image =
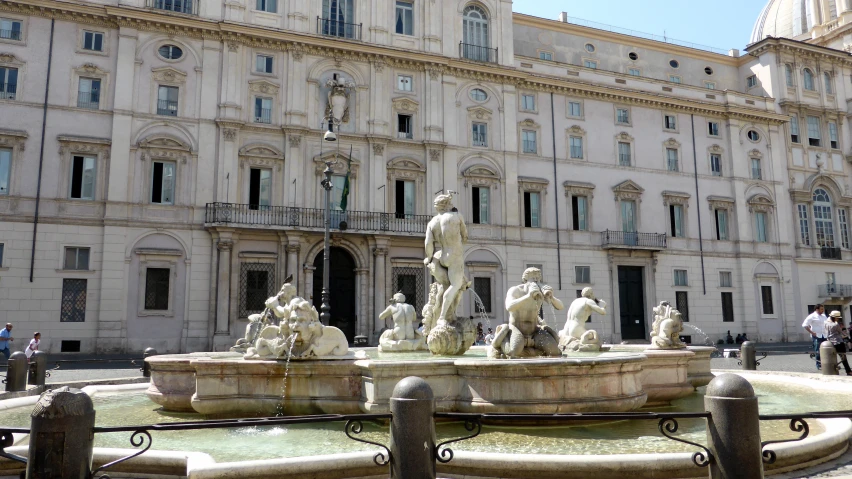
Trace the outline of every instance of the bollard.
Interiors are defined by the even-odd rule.
[[[707,433],[709,448],[714,458],[710,465],[710,479],[758,479],[764,477],[758,410],[758,400],[750,383],[740,376],[733,374],[723,374],[713,379],[706,388],[704,403],[706,411],[712,415],[707,420]]]
[[[743,370],[756,370],[757,365],[756,358],[756,353],[754,343],[750,341],[744,341],[741,346],[741,361]]]
[[[143,368],[142,366],[143,377],[151,377],[150,369],[150,365],[146,359],[150,357],[158,354],[156,349],[152,348],[147,348],[143,354]]]
[[[11,354],[8,360],[7,365],[6,386],[5,391],[10,392],[25,391],[27,387],[27,379],[28,363],[25,353],[19,351]]]
[[[395,479],[436,479],[436,472],[435,444],[436,440],[434,419],[435,405],[432,389],[425,380],[418,377],[408,377],[397,383],[390,399],[390,411],[393,416],[390,435],[391,467],[390,478]]]
[[[42,394],[32,412],[26,479],[54,478],[71,479],[89,479],[92,465],[95,413],[91,399],[83,391],[65,386]]]
[[[837,360],[837,356],[835,348],[831,342],[826,340],[821,343],[819,348],[819,352],[821,363],[821,375],[838,375]]]
[[[27,384],[32,385],[41,386],[45,386],[46,377],[47,353],[42,351],[35,351],[30,359],[28,379]]]

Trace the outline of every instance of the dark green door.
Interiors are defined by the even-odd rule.
[[[618,266],[619,305],[622,340],[636,340],[647,339],[645,321],[644,288],[644,268],[632,266]]]
[[[355,262],[349,253],[342,248],[332,247],[330,251],[330,275],[329,279],[330,289],[330,312],[331,316],[330,325],[338,328],[343,331],[350,343],[353,342],[356,331],[357,322],[356,307],[356,267]],[[320,314],[323,278],[323,251],[316,256],[314,263],[313,292],[313,303]]]

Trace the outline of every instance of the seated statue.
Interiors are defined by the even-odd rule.
[[[527,268],[522,275],[523,284],[508,289],[505,303],[509,316],[509,323],[498,325],[492,344],[488,348],[488,357],[495,358],[556,357],[562,355],[558,347],[559,341],[558,334],[539,317],[539,312],[544,303],[548,303],[558,310],[563,310],[564,304],[554,296],[551,286],[542,284],[541,270],[537,268]]]
[[[600,351],[601,342],[596,331],[586,330],[585,324],[593,312],[606,315],[606,303],[602,300],[595,298],[592,288],[586,286],[581,293],[581,297],[574,300],[569,307],[565,326],[559,333],[559,348],[564,352],[589,352]]]
[[[683,323],[681,313],[675,309],[666,301],[662,301],[658,306],[653,308],[654,318],[651,335],[652,349],[681,349],[687,347],[680,339],[680,335],[683,330]]]
[[[394,324],[393,329],[386,330],[379,339],[379,351],[386,352],[425,350],[426,344],[424,336],[415,329],[417,318],[414,307],[405,303],[406,297],[401,293],[395,293],[389,306],[380,314],[379,319],[385,321],[388,317],[392,317]]]
[[[289,303],[297,297],[297,292],[296,287],[291,284],[293,278],[290,274],[286,279],[280,290],[276,295],[268,298],[265,303],[265,310],[261,313],[253,314],[248,317],[249,323],[246,327],[245,336],[237,340],[236,344],[231,349],[231,351],[245,353],[256,341],[265,327],[275,324],[273,317],[278,319],[278,321],[289,316]]]

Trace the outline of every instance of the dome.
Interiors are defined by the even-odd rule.
[[[770,0],[761,12],[753,28],[750,43],[755,43],[767,37],[779,37],[794,38],[807,33],[813,25],[811,11],[811,2],[807,0]],[[833,7],[836,0],[829,0]]]

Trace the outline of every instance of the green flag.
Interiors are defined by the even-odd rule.
[[[350,146],[350,154],[347,165],[347,174],[346,172],[340,205],[340,209],[343,211],[346,211],[348,204],[348,198],[350,190],[351,159],[352,151],[352,146]]]

